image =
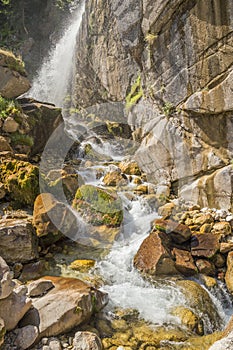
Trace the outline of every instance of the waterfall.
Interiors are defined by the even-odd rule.
[[[72,76],[72,70],[74,65],[74,61],[73,57],[75,52],[76,42],[76,37],[78,33],[82,18],[85,6],[85,2],[83,0],[78,6],[74,12],[70,23],[62,36],[50,53],[46,58],[32,83],[32,87],[27,94],[27,95],[44,102],[54,103],[57,107],[62,107],[63,103],[68,91],[68,87]]]

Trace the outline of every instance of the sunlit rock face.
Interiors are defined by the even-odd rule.
[[[77,87],[76,92],[77,101],[84,107],[109,101],[119,101],[126,105],[126,115],[140,146],[136,154],[139,164],[153,182],[168,186],[173,193],[182,195],[187,199],[204,206],[232,208],[232,172],[229,166],[233,151],[233,101],[232,83],[233,45],[232,27],[233,13],[233,3],[229,0],[223,1],[179,0],[165,1],[159,0],[155,1],[147,0],[128,1],[112,0],[107,3],[101,0],[89,0],[86,4],[86,10],[78,39],[78,50],[76,56],[77,67],[76,76]]]

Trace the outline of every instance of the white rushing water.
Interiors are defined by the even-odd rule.
[[[99,263],[99,271],[106,281],[106,285],[102,289],[109,294],[110,300],[109,307],[133,308],[138,310],[141,317],[155,324],[162,324],[166,322],[172,321],[176,323],[178,321],[169,313],[174,305],[181,305],[185,303],[185,299],[182,293],[176,288],[169,284],[164,283],[156,287],[145,281],[137,271],[133,267],[133,258],[142,242],[148,234],[150,227],[150,222],[157,217],[155,212],[151,213],[144,205],[142,201],[138,200],[132,203],[132,207],[129,212],[130,216],[124,226],[123,240],[115,243],[110,253],[107,258]]]
[[[61,38],[46,58],[32,83],[32,87],[27,94],[27,95],[44,102],[54,103],[57,107],[62,107],[67,93],[67,89],[72,75],[74,61],[73,57],[75,50],[76,38],[81,22],[85,6],[85,2],[83,0],[74,12],[72,20],[68,27],[65,31]]]

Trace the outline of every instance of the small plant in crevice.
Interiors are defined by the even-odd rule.
[[[11,141],[13,145],[25,145],[31,147],[34,145],[34,141],[32,137],[28,135],[22,134],[18,133],[20,132],[15,132],[10,135]]]
[[[126,108],[129,109],[137,103],[143,95],[143,91],[141,83],[141,79],[140,74],[134,83],[131,87],[131,89],[129,93],[126,97]]]
[[[150,46],[154,44],[155,41],[158,36],[158,35],[151,33],[147,33],[146,37],[145,35],[145,40]]]
[[[1,119],[5,119],[9,116],[18,116],[21,114],[21,110],[19,105],[14,100],[8,99],[5,98],[0,95],[0,117]]]
[[[175,110],[175,106],[171,103],[167,101],[166,101],[162,107],[162,110],[165,116],[167,117],[171,115]]]

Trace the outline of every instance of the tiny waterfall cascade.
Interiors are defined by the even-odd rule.
[[[68,91],[69,82],[71,80],[74,63],[73,56],[75,52],[76,41],[76,37],[78,33],[85,7],[85,1],[82,1],[74,11],[71,22],[58,42],[46,58],[32,83],[32,87],[27,94],[29,96],[41,101],[53,103],[58,107],[62,107]]]

